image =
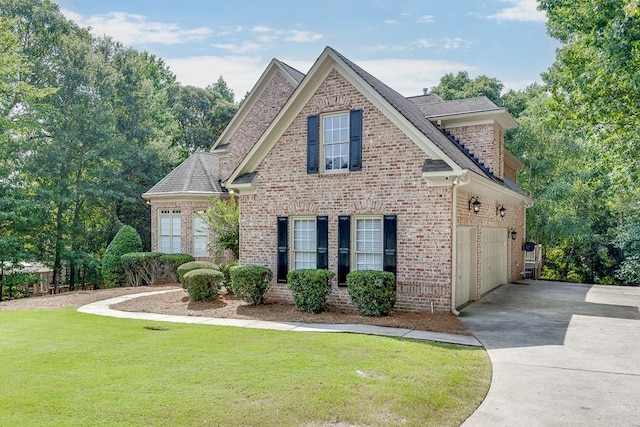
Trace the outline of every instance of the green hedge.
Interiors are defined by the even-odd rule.
[[[393,273],[380,271],[366,270],[350,272],[347,276],[347,289],[351,301],[362,315],[369,316],[385,316],[391,313],[395,304],[396,299],[395,282],[395,277]]]
[[[162,254],[158,260],[159,275],[158,279],[164,282],[179,282],[177,271],[178,267],[183,264],[194,261],[194,257],[192,255],[179,253],[180,254]]]
[[[158,264],[158,260],[162,254],[151,252],[134,252],[125,254],[120,257],[121,264],[123,268],[125,281],[125,286],[142,286],[155,284],[157,280]]]
[[[273,274],[269,268],[263,266],[253,265],[242,266],[238,265],[230,269],[231,283],[232,290],[236,297],[253,305],[264,304],[265,295],[269,287]]]
[[[132,226],[124,225],[117,233],[107,248],[102,261],[102,277],[106,288],[111,288],[121,284],[125,281],[123,267],[121,261],[121,256],[128,253],[142,251],[142,241],[137,231]]]
[[[218,267],[214,264],[209,262],[201,261],[192,261],[180,265],[177,269],[178,280],[182,283],[186,290],[186,288],[184,280],[184,276],[187,272],[198,269],[207,269],[214,270],[218,271]]]
[[[302,269],[290,271],[287,276],[288,285],[293,294],[294,303],[297,307],[309,312],[317,313],[325,308],[327,297],[331,291],[331,279],[336,275],[332,271],[324,269]]]
[[[230,272],[231,268],[238,265],[238,260],[229,261],[219,264],[219,270],[223,273],[224,277],[223,284],[227,289],[228,292],[233,292],[231,285],[231,277]]]
[[[192,301],[197,301],[212,300],[218,298],[223,278],[223,274],[219,271],[207,268],[205,269],[197,269],[186,272],[183,276],[183,279],[188,293]]]

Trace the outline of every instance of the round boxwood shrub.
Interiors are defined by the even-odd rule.
[[[184,276],[187,272],[198,269],[203,269],[218,270],[218,267],[214,264],[209,262],[201,261],[191,261],[181,265],[177,268],[178,280],[182,283],[186,290],[186,288],[184,280]]]
[[[391,313],[395,304],[396,299],[395,282],[395,277],[393,273],[380,271],[366,270],[350,272],[347,276],[347,290],[352,304],[356,306],[360,314],[367,316],[385,316]]]
[[[124,282],[124,272],[121,260],[122,255],[129,253],[142,251],[142,241],[137,231],[132,226],[124,225],[117,233],[114,238],[108,246],[102,260],[102,275],[105,287],[111,288]]]
[[[238,265],[230,269],[231,283],[232,290],[236,297],[253,305],[264,304],[265,295],[269,287],[273,274],[269,268],[257,265]]]
[[[223,278],[223,274],[219,271],[206,268],[208,269],[197,269],[186,272],[183,277],[186,288],[192,301],[201,301],[210,300],[218,298]]]
[[[327,297],[331,291],[331,279],[336,275],[332,271],[324,269],[302,269],[298,270],[290,271],[287,276],[288,285],[293,294],[294,304],[299,308],[309,312],[317,313],[325,308]]]

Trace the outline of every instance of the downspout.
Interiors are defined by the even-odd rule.
[[[456,266],[457,262],[457,194],[458,188],[469,183],[470,181],[466,173],[458,177],[453,181],[452,200],[452,254],[451,261],[452,259],[451,272],[451,313],[456,316],[460,316],[460,312],[456,310],[456,300],[457,270]]]

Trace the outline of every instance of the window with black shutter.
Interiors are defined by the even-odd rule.
[[[282,283],[286,283],[288,271],[288,217],[277,217],[277,282]]]
[[[307,116],[307,174],[315,174],[320,171],[327,173],[346,171],[360,171],[362,167],[362,110],[352,110],[348,112],[335,112],[328,114]]]
[[[328,269],[328,216],[318,216],[316,219],[317,230],[316,228],[317,236],[317,258],[316,269]]]
[[[350,253],[351,225],[350,216],[339,216],[338,219],[338,284],[341,286],[346,286],[346,277],[350,270]]]

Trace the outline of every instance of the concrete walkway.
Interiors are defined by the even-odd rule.
[[[640,288],[581,285],[553,282],[529,281],[523,285],[511,284],[497,289],[463,310],[461,319],[484,345],[492,361],[493,377],[488,395],[479,408],[463,425],[474,426],[640,426]]]
[[[155,321],[237,327],[302,332],[331,332],[354,333],[387,336],[433,342],[447,343],[468,346],[481,346],[480,342],[472,336],[440,333],[407,329],[358,324],[321,324],[290,322],[278,322],[242,319],[220,318],[172,315],[136,312],[128,312],[111,309],[109,306],[125,301],[143,296],[181,291],[180,289],[126,295],[96,302],[80,307],[77,311],[85,313],[113,317]]]

